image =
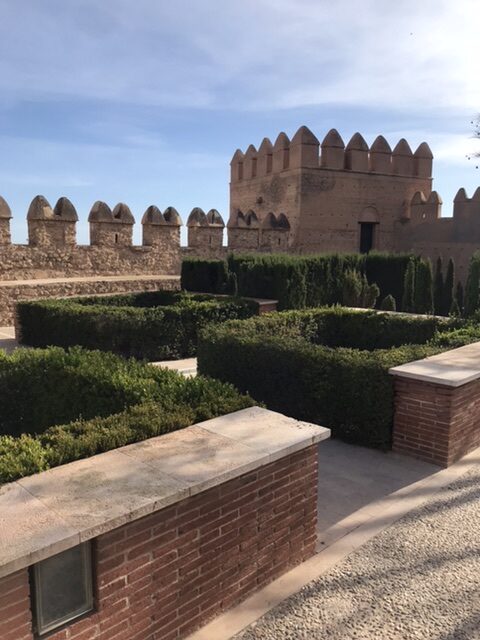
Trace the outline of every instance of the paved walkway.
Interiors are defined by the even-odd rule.
[[[480,448],[469,454],[446,470],[399,455],[364,449],[336,441],[325,441],[320,446],[319,546],[317,554],[190,636],[188,640],[271,640],[315,639],[336,640],[479,640],[470,630],[480,612],[479,562],[480,553]],[[423,506],[428,500],[427,516],[423,515]],[[453,514],[444,522],[444,512]],[[438,607],[431,605],[438,597]]]
[[[480,463],[475,468],[442,490],[434,497],[408,514],[353,553],[345,560],[275,608],[247,630],[235,636],[239,640],[282,640],[305,639],[351,640],[479,640],[480,634]]]

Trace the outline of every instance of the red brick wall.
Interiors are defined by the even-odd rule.
[[[456,388],[404,378],[395,377],[395,411],[393,435],[393,450],[445,467],[451,464],[480,445],[480,379]]]
[[[31,631],[31,617],[29,593],[28,571],[25,569],[0,579],[0,636],[1,640],[31,640],[32,636]]]
[[[317,496],[317,446],[312,446],[304,450],[101,536],[96,540],[97,592],[98,611],[49,636],[49,640],[167,640],[182,638],[220,612],[238,603],[285,571],[313,554],[316,542]],[[6,585],[15,578],[18,589],[9,596],[0,580],[0,602],[5,601],[22,624],[30,619],[28,596],[27,570],[6,579]],[[0,615],[0,640],[32,640],[25,623],[21,636],[8,636],[11,624]]]

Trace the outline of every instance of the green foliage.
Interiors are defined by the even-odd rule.
[[[380,305],[380,309],[386,311],[396,311],[396,303],[395,298],[391,295],[389,294],[382,300]]]
[[[370,308],[375,306],[376,300],[379,294],[379,287],[375,284],[369,284],[365,275],[360,273],[354,269],[348,269],[343,273],[342,280],[342,302],[344,306],[364,308]]]
[[[469,268],[465,290],[464,305],[464,312],[467,317],[473,315],[479,308],[480,275],[480,252],[476,252],[470,259]]]
[[[453,322],[433,317],[422,317],[354,310],[337,307],[277,313],[242,321],[231,321],[202,333],[199,342],[198,362],[200,372],[229,382],[274,410],[330,427],[337,437],[371,446],[386,448],[389,444],[393,415],[393,382],[387,371],[390,367],[437,353],[443,348],[434,342],[437,336],[457,325]]]
[[[455,278],[455,271],[454,262],[452,258],[450,258],[448,263],[444,286],[443,290],[442,305],[442,315],[450,315],[452,308],[452,304],[455,308],[454,302],[455,294],[454,286]],[[459,315],[457,312],[455,315]]]
[[[128,357],[144,358],[150,360],[176,359],[195,355],[198,331],[211,322],[219,323],[229,319],[249,317],[258,312],[258,304],[253,301],[229,297],[212,298],[208,295],[192,295],[183,293],[160,291],[114,296],[20,302],[17,309],[22,344],[39,347],[54,345],[65,347],[80,345],[87,348],[113,352]]]
[[[413,258],[409,262],[407,268],[405,272],[404,281],[404,291],[402,301],[402,311],[409,312],[413,312],[415,308],[415,271],[416,273],[415,262]]]
[[[126,361],[112,354],[88,352],[77,348],[64,353],[58,347],[42,351],[18,351],[1,359],[0,385],[0,399],[2,403],[0,416],[0,437],[0,483],[5,482],[61,464],[185,427],[192,424],[254,405],[251,398],[239,394],[231,385],[201,377],[187,379],[175,372],[132,361]],[[88,386],[93,397],[82,396],[84,404],[75,397],[84,383]],[[47,384],[46,395],[51,407],[50,415],[42,396],[42,380]],[[12,396],[13,380],[22,388],[22,394]],[[63,375],[67,382],[58,385]],[[49,383],[52,375],[57,385]]]
[[[43,447],[41,443],[34,437],[27,435],[15,438],[11,436],[0,435],[0,483],[13,481],[15,479],[43,471],[49,468],[48,457],[49,451]]]
[[[460,312],[460,316],[464,314],[464,291],[462,283],[459,281],[456,288],[455,295],[455,300],[458,306]]]
[[[429,260],[422,259],[417,261],[415,277],[414,304],[414,309],[416,313],[425,314],[429,314],[433,313],[433,302],[432,273],[431,264]]]
[[[182,263],[181,274],[181,286],[183,290],[196,292],[222,294],[229,293],[234,293],[232,288],[229,285],[227,263],[222,260],[218,260],[191,258],[185,258]]]
[[[353,254],[325,254],[306,256],[292,256],[281,254],[230,255],[224,264],[227,273],[222,288],[237,292],[243,296],[274,299],[279,301],[278,309],[297,309],[342,303],[344,293],[344,274],[353,270],[366,277],[367,282],[378,286],[380,292],[375,295],[376,289],[365,290],[365,302],[369,307],[374,297],[392,295],[398,300],[402,300],[405,271],[412,256],[405,254],[392,254],[371,252],[367,255]],[[193,277],[189,280],[195,285],[182,281],[184,287],[191,290],[199,290],[201,285],[196,283],[204,278],[203,273],[208,270],[211,261],[189,260],[185,269],[192,272],[198,270],[198,281]]]
[[[434,299],[434,310],[437,315],[445,315],[443,312],[444,286],[442,261],[441,257],[437,257],[436,266],[434,280],[434,291],[433,295]]]

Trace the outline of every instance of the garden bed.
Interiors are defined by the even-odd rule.
[[[251,399],[238,393],[232,386],[213,380],[200,377],[187,379],[175,372],[124,359],[112,354],[85,350],[77,347],[66,351],[59,348],[40,350],[18,350],[9,357],[0,352],[0,483],[5,482],[74,460],[86,457],[134,442],[180,429],[195,423],[254,405]]]
[[[218,324],[227,320],[247,318],[258,313],[258,302],[236,297],[219,297],[208,295],[194,295],[181,292],[157,291],[111,296],[99,296],[80,298],[41,300],[22,302],[17,305],[16,325],[18,338],[21,344],[38,347],[53,345],[64,347],[78,345],[88,348],[114,352],[126,357],[134,357],[153,361],[184,358],[196,355],[198,331],[211,322]]]
[[[393,419],[393,382],[387,371],[392,367],[422,358],[480,339],[480,329],[460,321],[427,316],[352,310],[337,307],[285,312],[247,320],[228,322],[201,334],[198,350],[198,372],[233,384],[240,390],[265,403],[268,407],[296,418],[327,426],[335,437],[373,447],[390,448]]]

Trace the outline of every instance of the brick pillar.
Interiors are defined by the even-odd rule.
[[[480,380],[475,380],[457,387],[395,376],[395,408],[393,434],[393,450],[443,467],[447,467],[480,445]]]

